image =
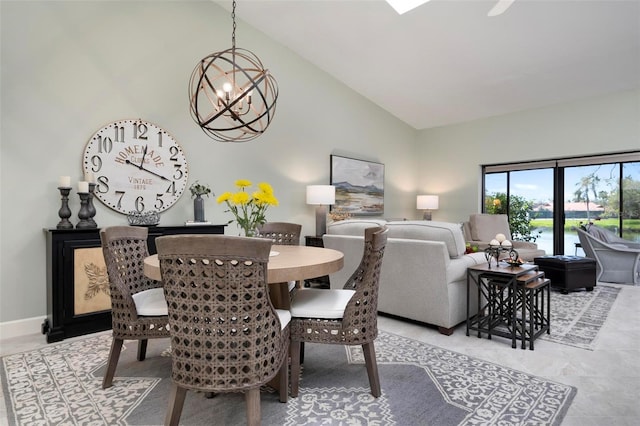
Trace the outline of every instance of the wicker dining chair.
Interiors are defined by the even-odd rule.
[[[105,260],[110,288],[113,339],[109,355],[107,367],[103,380],[102,387],[107,388],[111,386],[124,340],[138,340],[137,360],[142,361],[146,358],[147,339],[164,338],[169,336],[166,304],[161,283],[147,278],[144,274],[144,259],[149,255],[147,243],[148,229],[143,227],[123,226],[115,226],[100,230],[103,255]]]
[[[258,237],[272,239],[273,244],[282,245],[300,245],[300,240],[302,225],[293,223],[283,222],[267,222],[258,227]]]
[[[275,245],[299,245],[301,233],[302,225],[293,223],[283,222],[267,222],[258,227],[258,232],[257,237],[271,239]],[[288,295],[283,286],[277,286],[273,285],[269,288],[272,293],[277,291],[280,294],[274,295],[279,304],[283,307],[288,308],[290,303],[290,293],[296,289],[301,287],[301,282],[291,281],[287,283]]]
[[[172,354],[172,374],[173,384],[165,424],[175,425],[179,422],[187,390],[195,390],[207,393],[244,392],[247,406],[247,424],[254,425],[260,424],[260,387],[280,374],[278,385],[280,401],[286,403],[288,394],[288,364],[290,311],[274,309],[269,298],[267,284],[267,265],[272,242],[266,239],[215,235],[177,235],[160,237],[156,241],[166,300],[168,304]]]
[[[380,271],[387,239],[387,231],[385,227],[374,227],[365,229],[364,242],[364,253],[360,264],[342,289],[302,289],[295,294],[291,304],[291,397],[297,397],[300,377],[300,356],[302,342],[350,345],[362,345],[372,395],[378,398],[381,394],[381,389],[375,353],[374,341],[377,336],[377,308]]]

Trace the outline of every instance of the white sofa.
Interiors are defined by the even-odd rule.
[[[389,230],[387,244],[381,270],[378,307],[379,312],[413,320],[437,326],[442,334],[451,335],[455,326],[466,320],[467,293],[466,274],[467,267],[486,262],[484,253],[465,254],[465,242],[460,224],[429,221],[389,221],[369,219],[351,219],[330,224],[323,238],[325,247],[339,250],[345,254],[343,270],[330,275],[331,288],[341,288],[358,265],[362,255],[364,229],[373,226],[386,225]],[[471,313],[475,314],[477,305],[476,292],[472,291]]]

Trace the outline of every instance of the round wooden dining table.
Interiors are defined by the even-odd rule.
[[[318,247],[305,246],[273,245],[267,266],[267,281],[271,286],[271,299],[275,307],[288,309],[288,296],[287,282],[292,281],[298,281],[328,275],[341,269],[344,264],[344,254],[336,250]],[[158,281],[162,280],[158,256],[152,255],[144,259],[144,274],[148,277]]]

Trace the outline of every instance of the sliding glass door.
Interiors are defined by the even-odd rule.
[[[640,152],[626,154],[562,159],[525,163],[483,166],[483,212],[496,214],[501,213],[508,214],[514,240],[535,241],[547,254],[584,255],[579,245],[576,228],[582,224],[594,223],[632,241],[640,241]]]
[[[620,192],[622,196],[621,202],[622,206],[621,218],[622,238],[640,243],[640,162],[632,162],[622,164],[622,186]],[[615,201],[615,193],[611,200]]]
[[[587,223],[593,223],[619,234],[620,216],[617,200],[613,200],[612,196],[619,193],[619,177],[620,163],[605,164],[569,167],[564,168],[564,214],[565,254],[581,254],[576,228]]]

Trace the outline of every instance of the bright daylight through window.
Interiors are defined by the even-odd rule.
[[[611,155],[551,160],[532,163],[519,163],[483,166],[483,209],[485,213],[498,214],[508,214],[514,240],[533,241],[548,254],[583,255],[575,228],[590,222],[607,229],[627,240],[640,242],[640,152]]]
[[[403,14],[431,0],[386,0],[388,4],[394,8],[398,14]]]

